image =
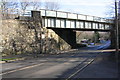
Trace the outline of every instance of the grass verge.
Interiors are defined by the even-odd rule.
[[[9,58],[7,59],[0,59],[0,61],[3,61],[14,60],[18,58]]]

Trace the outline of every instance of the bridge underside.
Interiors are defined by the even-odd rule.
[[[76,32],[72,30],[58,29],[53,28],[52,30],[61,38],[71,46],[71,48],[75,48],[76,46]]]
[[[52,30],[62,39],[68,44],[72,47],[70,48],[75,48],[79,47],[80,45],[78,47],[77,39],[79,38],[75,35],[77,35],[77,30],[78,32],[81,31],[89,31],[93,32],[92,30],[88,30],[84,29],[83,30],[79,29],[75,29],[67,28],[64,29],[60,28],[49,28],[49,27],[46,29],[51,29]],[[107,32],[103,30],[104,31],[100,30],[102,31],[99,30],[96,30],[95,32],[94,30],[94,34],[96,31],[100,32]],[[108,30],[108,32],[109,32],[109,31]],[[91,36],[91,33],[90,34]],[[89,35],[89,34],[88,33],[88,35]],[[84,38],[84,37],[83,36],[83,38]],[[95,37],[94,36],[94,38],[95,38]],[[60,40],[60,42],[61,42],[61,41]]]
[[[76,28],[78,29],[74,28],[59,28],[47,27],[49,29],[53,29],[57,30],[55,29],[62,30],[67,30],[80,31],[95,31],[106,32],[110,32],[110,30],[97,29],[88,29]]]

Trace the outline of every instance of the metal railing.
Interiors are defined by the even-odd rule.
[[[94,16],[86,15],[74,13],[66,12],[58,11],[54,11],[50,10],[40,9],[42,17],[43,16],[55,17],[62,18],[74,19],[81,20],[94,21],[100,22],[113,23],[113,20],[112,19],[108,19]]]
[[[41,16],[56,17],[59,18],[66,18],[71,19],[84,20],[90,21],[101,22],[109,23],[113,23],[113,19],[108,19],[100,17],[93,16],[80,14],[67,12],[60,11],[56,11],[50,10],[40,9],[41,13]],[[30,11],[26,11],[25,14],[21,14],[24,16],[31,16],[31,11],[29,10]]]

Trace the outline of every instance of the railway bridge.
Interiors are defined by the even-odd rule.
[[[67,12],[58,11],[48,10],[41,9],[40,11],[31,11],[31,13],[29,14],[24,14],[24,16],[29,16],[38,18],[39,15],[42,19],[42,26],[47,27],[45,28],[51,29],[65,41],[71,46],[74,48],[76,45],[76,31],[95,31],[95,32],[99,31],[106,32],[110,32],[112,28],[113,24],[113,20],[109,19],[107,19],[99,17],[87,15],[73,13]]]

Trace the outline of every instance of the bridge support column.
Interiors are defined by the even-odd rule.
[[[94,43],[98,43],[99,41],[100,36],[98,32],[99,31],[94,31]]]
[[[69,31],[68,35],[65,36],[69,36],[68,39],[68,41],[72,48],[75,48],[76,46],[76,32],[75,32],[71,30],[72,31]]]

